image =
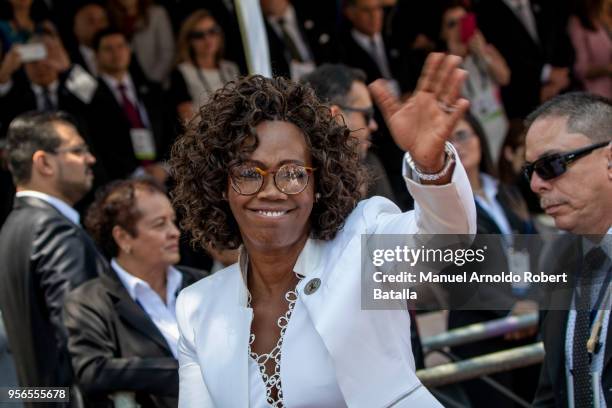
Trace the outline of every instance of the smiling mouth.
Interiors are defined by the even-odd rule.
[[[290,211],[286,210],[251,210],[255,212],[259,215],[270,218],[277,218],[282,216],[288,213]]]

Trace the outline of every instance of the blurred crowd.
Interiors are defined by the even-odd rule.
[[[167,162],[173,143],[215,91],[248,72],[243,41],[233,0],[114,0],[102,1],[4,0],[0,4],[0,226],[15,206],[41,206],[31,201],[37,194],[15,194],[15,182],[23,182],[33,189],[63,200],[62,214],[78,224],[82,215],[86,229],[75,232],[48,214],[48,233],[33,242],[40,248],[40,262],[47,261],[48,244],[78,261],[63,266],[64,258],[52,261],[68,271],[61,280],[44,269],[33,282],[19,282],[19,288],[0,288],[6,327],[25,339],[49,335],[66,349],[42,339],[13,346],[14,354],[28,357],[19,361],[18,374],[22,385],[71,384],[73,374],[90,403],[104,404],[111,393],[125,388],[147,396],[141,406],[175,406],[178,389],[177,332],[174,304],[179,289],[236,260],[237,251],[196,250],[188,244],[192,236],[176,227],[177,218],[165,191],[174,185]],[[471,102],[469,114],[458,125],[451,138],[469,178],[478,212],[479,234],[526,234],[550,230],[554,226],[520,172],[525,160],[526,116],[544,102],[560,94],[580,90],[612,98],[612,0],[292,0],[261,0],[273,74],[308,83],[359,139],[359,157],[375,179],[362,193],[363,197],[378,195],[391,199],[404,211],[414,206],[401,173],[403,152],[396,146],[370,96],[366,85],[382,77],[395,95],[405,100],[413,92],[427,54],[440,51],[463,57],[462,68],[469,73],[461,94]],[[537,332],[527,332],[513,338],[502,338],[454,350],[462,359],[535,341]],[[496,379],[531,402],[540,373],[538,367],[502,374]],[[450,328],[538,309],[523,303],[510,305],[503,313],[450,313]],[[465,385],[473,406],[507,406],[507,398],[483,397],[481,385]],[[30,249],[23,226],[35,214],[26,212],[3,227]],[[27,330],[6,317],[21,301],[28,305]],[[61,124],[56,141],[34,136],[50,123]],[[28,140],[12,158],[10,174],[6,153],[16,137]],[[43,288],[26,299],[5,300],[32,286]],[[15,118],[31,110],[39,113],[16,122]],[[92,280],[110,267],[115,273]],[[14,263],[16,271],[27,266]]]

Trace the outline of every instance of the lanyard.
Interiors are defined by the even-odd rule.
[[[594,320],[597,314],[598,310],[601,305],[609,287],[612,276],[612,268],[609,267],[605,273],[606,273],[603,283],[600,289],[598,294],[597,299],[591,310],[589,316],[591,326]],[[575,281],[574,289],[576,289],[577,285],[581,278],[582,272],[582,265],[577,276],[576,283]]]

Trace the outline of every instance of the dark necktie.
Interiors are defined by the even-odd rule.
[[[594,271],[601,267],[606,257],[605,253],[599,246],[590,250],[585,257],[578,286],[579,290],[575,292],[576,321],[575,320],[574,335],[572,349],[572,354],[574,390],[574,401],[575,407],[593,407],[593,397],[592,380],[589,354],[587,350],[587,342],[590,336],[591,289],[593,281],[592,279]]]
[[[284,43],[286,48],[290,55],[291,59],[299,62],[303,62],[302,57],[293,39],[287,30],[285,18],[280,18],[277,20],[281,29],[282,35],[282,39]]]
[[[137,108],[129,99],[126,92],[126,88],[124,84],[119,84],[117,87],[120,94],[122,106],[125,115],[129,122],[132,129],[137,128],[145,128]]]
[[[52,100],[50,91],[48,87],[43,87],[42,89],[43,105],[43,111],[51,111],[55,110],[56,107]]]

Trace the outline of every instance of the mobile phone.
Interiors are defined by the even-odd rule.
[[[460,37],[462,43],[467,44],[471,39],[475,33],[477,28],[476,22],[476,18],[475,14],[470,12],[463,16],[460,22]]]
[[[41,43],[32,43],[30,44],[22,44],[16,45],[18,51],[20,55],[22,63],[27,63],[42,60],[47,57],[47,51],[45,45]]]

